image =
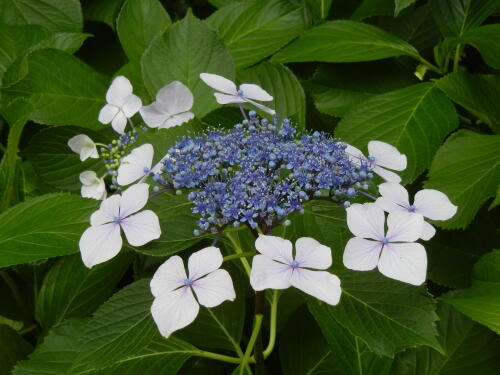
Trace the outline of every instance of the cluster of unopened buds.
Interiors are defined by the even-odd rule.
[[[216,245],[218,237],[228,227],[248,226],[257,235],[249,279],[254,290],[296,288],[331,305],[337,304],[341,296],[340,279],[328,271],[332,264],[332,250],[310,237],[298,238],[294,247],[290,240],[270,235],[271,229],[279,225],[290,225],[288,215],[294,212],[304,213],[304,202],[316,199],[326,200],[346,208],[348,228],[355,236],[348,241],[343,254],[343,263],[349,269],[363,271],[378,269],[384,276],[418,286],[426,280],[427,259],[425,249],[417,240],[429,240],[435,233],[434,227],[423,219],[446,220],[452,217],[457,209],[442,192],[429,189],[418,191],[412,202],[396,171],[405,170],[407,163],[406,156],[389,144],[375,140],[368,143],[368,157],[355,148],[320,132],[299,134],[288,119],[279,120],[274,111],[258,102],[272,101],[273,97],[259,86],[252,84],[235,85],[232,81],[214,74],[202,73],[200,79],[216,90],[215,97],[219,104],[236,103],[244,118],[231,129],[210,128],[199,134],[189,134],[167,150],[155,150],[163,156],[153,165],[155,149],[147,143],[128,151],[139,137],[131,119],[138,111],[147,127],[163,129],[178,126],[193,119],[193,95],[185,85],[176,81],[160,89],[154,102],[146,106],[133,92],[131,83],[123,76],[115,78],[106,95],[107,103],[99,113],[99,122],[111,125],[120,137],[108,145],[96,144],[86,135],[78,135],[69,140],[69,147],[80,155],[81,160],[102,157],[111,181],[109,188],[117,193],[107,198],[105,176],[99,177],[92,170],[80,174],[82,196],[102,200],[100,207],[90,218],[90,226],[80,238],[80,251],[84,263],[88,268],[113,258],[123,248],[122,229],[130,246],[141,246],[161,236],[160,220],[152,210],[141,210],[152,197],[164,191],[185,191],[199,220],[195,235],[215,233],[213,245],[195,252],[188,258],[187,273],[181,257],[174,255],[158,268],[151,282],[151,291],[155,298],[151,309],[153,317],[162,335],[166,337],[194,321],[201,305],[210,308],[236,298],[231,275],[221,268],[223,257]],[[374,173],[386,181],[377,186],[381,197],[374,197],[366,191],[373,185]],[[250,104],[270,115],[272,119],[260,118],[255,111],[246,112],[242,104]],[[371,203],[350,203],[361,196],[373,199]],[[150,194],[147,181],[153,185],[154,194]],[[128,123],[133,129],[125,132]]]

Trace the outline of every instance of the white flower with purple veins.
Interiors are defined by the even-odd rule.
[[[237,87],[235,83],[226,78],[215,74],[205,73],[201,73],[200,77],[206,84],[219,92],[213,94],[219,104],[239,103],[237,104],[245,103],[249,103],[262,110],[272,115],[276,114],[274,110],[254,101],[272,101],[273,97],[263,89],[257,85],[253,84],[243,84]]]
[[[127,119],[131,117],[138,112],[142,105],[141,99],[137,96],[133,94],[133,88],[129,80],[123,76],[117,76],[111,84],[106,94],[106,99],[107,103],[100,111],[98,118],[99,122],[106,124],[110,123],[115,131],[120,134],[124,134],[125,128],[127,123]]]
[[[134,149],[133,149],[131,153],[123,158],[117,172],[117,181],[119,185],[127,185],[147,176],[151,173],[156,173],[161,167],[161,163],[159,163],[152,168],[151,168],[154,150],[152,144],[144,144]]]
[[[152,294],[155,298],[151,308],[152,316],[162,335],[167,338],[175,331],[185,327],[194,321],[199,311],[199,305],[211,308],[219,305],[226,300],[234,300],[236,296],[231,277],[228,272],[220,268],[224,259],[219,249],[215,247],[208,247],[194,253],[189,257],[188,264],[189,277],[187,276],[183,261],[179,256],[173,256],[160,266],[155,273],[150,284]]]
[[[295,245],[295,257],[292,253],[292,242],[277,236],[259,235],[255,243],[256,249],[262,254],[254,256],[250,277],[250,282],[254,290],[258,291],[266,289],[286,289],[292,286],[331,305],[335,305],[339,302],[341,293],[339,277],[322,270],[328,269],[332,263],[331,249],[312,238],[306,237],[299,238]]]
[[[432,220],[447,220],[454,216],[457,210],[457,206],[453,205],[445,194],[439,191],[431,189],[424,189],[416,193],[413,204],[410,204],[407,190],[401,185],[394,183],[384,183],[379,185],[379,191],[381,195],[375,202],[378,206],[388,212],[408,212],[423,216]],[[432,225],[424,221],[420,238],[424,240],[430,240],[435,234],[436,230]]]
[[[415,242],[421,235],[424,217],[407,212],[391,212],[387,218],[387,233],[384,228],[385,218],[385,212],[373,202],[365,204],[354,204],[347,209],[347,223],[350,230],[356,237],[349,240],[344,251],[343,260],[345,266],[351,270],[365,271],[372,270],[377,267],[382,274],[390,278],[414,285],[420,285],[426,280],[427,259],[424,247],[420,244]]]
[[[94,171],[85,171],[79,174],[79,179],[82,184],[81,189],[81,196],[85,198],[89,198],[99,200],[106,199],[106,189],[105,184],[103,178],[99,178]]]
[[[160,89],[156,96],[156,101],[151,104],[140,109],[141,115],[144,121],[149,127],[156,128],[168,128],[179,125],[194,118],[194,114],[188,111],[193,107],[193,96],[188,87],[178,81],[174,81]]]
[[[98,154],[96,145],[91,138],[84,134],[80,134],[73,137],[68,141],[68,145],[73,152],[78,153],[82,162],[89,158],[99,158],[99,154]]]
[[[405,155],[400,153],[395,147],[387,143],[379,141],[370,141],[368,144],[369,157],[365,157],[360,150],[348,144],[345,152],[349,155],[352,162],[359,165],[362,162],[368,163],[374,172],[379,175],[387,181],[399,183],[401,180],[400,176],[388,169],[399,171],[406,169],[407,163],[407,159]]]
[[[123,230],[129,244],[133,246],[141,246],[160,237],[161,231],[157,215],[151,210],[138,211],[147,204],[149,186],[143,182],[130,187],[120,195],[114,195],[104,200],[101,204],[99,210],[92,214],[90,220],[91,226],[85,230],[80,239],[79,246],[83,262],[88,268],[106,261],[112,258],[118,254],[122,246],[121,230]]]

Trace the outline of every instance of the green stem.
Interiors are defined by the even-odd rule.
[[[242,358],[238,358],[224,355],[207,351],[199,351],[191,354],[194,356],[213,359],[216,360],[224,362],[236,364],[240,364]]]
[[[97,146],[100,146],[105,148],[108,149],[108,145],[102,143],[96,142],[93,143]]]
[[[262,314],[256,314],[254,320],[253,330],[242,360],[241,363],[240,375],[243,374],[243,370],[247,365],[249,363],[253,362],[251,358],[251,354],[257,339],[259,335],[262,324],[263,316]]]
[[[425,65],[428,69],[433,71],[441,75],[442,73],[440,69],[436,66],[424,58],[420,56],[419,55],[417,59],[421,64]]]
[[[461,53],[462,45],[459,43],[456,48],[455,53],[453,67],[453,72],[459,71],[458,70],[459,66],[459,62]]]
[[[271,308],[269,340],[268,344],[266,348],[263,353],[264,358],[267,358],[272,352],[274,348],[276,339],[277,316],[278,304],[279,297],[278,290],[273,290],[272,302],[271,303]]]
[[[228,238],[231,243],[233,248],[237,255],[238,254],[244,254],[243,250],[241,248],[238,243],[233,236],[234,233],[230,232],[225,232],[226,237]],[[251,268],[249,263],[245,257],[241,256],[240,259],[245,270],[248,276],[249,275],[250,275]]]
[[[223,262],[241,258],[254,256],[256,254],[253,250],[252,252],[243,252],[235,254],[230,255],[223,257]]]

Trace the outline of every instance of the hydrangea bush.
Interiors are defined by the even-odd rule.
[[[0,232],[0,290],[5,302],[0,311],[0,371],[17,375],[40,374],[357,374],[498,374],[498,267],[497,198],[480,208],[499,189],[498,115],[488,102],[498,97],[495,46],[497,1],[374,2],[297,2],[285,0],[210,1],[211,6],[183,10],[183,1],[134,0],[79,3],[49,0],[18,7],[14,13],[6,6],[0,17],[6,59],[0,61],[1,113],[9,127],[0,172],[3,211]],[[89,25],[101,33],[98,21],[112,26],[97,38],[117,37],[127,61],[110,72],[86,56],[80,4]],[[468,55],[474,53],[479,62],[471,69]],[[68,27],[70,19],[81,27]]]

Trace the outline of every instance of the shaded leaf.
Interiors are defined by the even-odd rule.
[[[33,350],[32,346],[10,327],[1,323],[0,326],[0,375],[9,375],[16,362],[23,359]]]
[[[492,24],[478,27],[468,31],[462,36],[462,39],[476,48],[481,54],[486,63],[496,69],[500,69],[500,24]]]

